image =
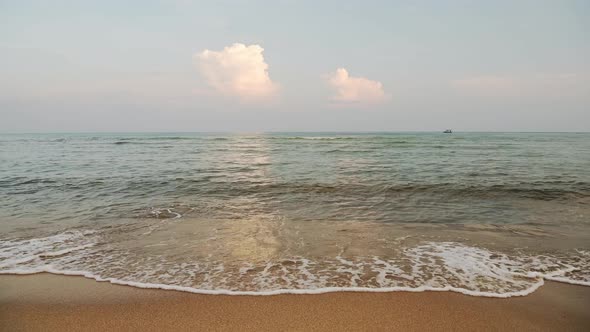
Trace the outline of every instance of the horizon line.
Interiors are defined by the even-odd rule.
[[[356,134],[379,133],[443,133],[444,129],[439,130],[379,130],[357,131],[344,130],[312,131],[305,130],[301,131],[282,131],[278,130],[258,131],[239,130],[231,131],[40,131],[4,132],[0,131],[0,135],[16,135],[39,134],[243,134],[286,133],[320,133],[343,134]],[[584,131],[540,131],[514,130],[502,131],[486,130],[482,131],[476,130],[457,130],[450,128],[454,131],[451,133],[570,133],[574,134],[579,133],[590,133],[590,130]]]

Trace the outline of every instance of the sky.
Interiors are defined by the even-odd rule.
[[[273,131],[439,131],[450,127],[456,131],[590,131],[590,2],[561,0],[545,1],[294,1],[192,1],[188,0],[132,1],[59,1],[0,0],[0,132],[83,132],[174,131],[195,132],[233,131],[248,132]]]

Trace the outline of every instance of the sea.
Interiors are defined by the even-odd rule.
[[[66,275],[78,275],[102,281],[145,288],[158,288],[208,294],[267,295],[286,293],[305,294],[338,291],[388,292],[393,291],[451,291],[475,296],[504,297],[528,295],[548,281],[590,286],[590,133],[383,133],[305,133],[148,133],[0,134],[0,274],[32,274],[44,272]]]

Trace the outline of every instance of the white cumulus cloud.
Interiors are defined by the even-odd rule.
[[[220,51],[205,50],[195,56],[200,71],[209,86],[221,93],[225,95],[237,96],[244,101],[249,101],[267,99],[275,96],[278,90],[278,85],[271,80],[268,71],[268,65],[265,61],[263,54],[264,49],[258,45],[245,45],[240,43],[236,43],[226,47]]]
[[[386,101],[390,98],[390,95],[386,94],[383,89],[382,83],[378,81],[374,81],[363,77],[351,77],[346,69],[342,68],[338,68],[335,72],[331,74],[327,77],[329,85],[334,89],[335,93],[333,100],[337,102],[348,103],[378,103]]]

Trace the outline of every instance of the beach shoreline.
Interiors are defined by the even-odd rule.
[[[142,289],[96,281],[76,276],[62,276],[43,273],[25,276],[0,275],[0,329],[8,331],[63,330],[255,330],[505,330],[590,330],[590,287],[549,282],[529,296],[502,299],[470,296],[451,292],[420,292],[358,293],[340,292],[312,295],[235,296],[229,295],[208,295],[153,289]]]

